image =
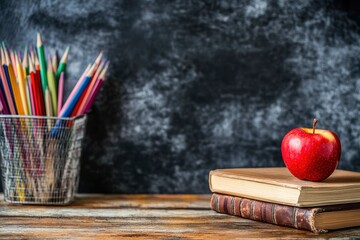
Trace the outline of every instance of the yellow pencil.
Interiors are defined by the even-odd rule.
[[[51,94],[48,88],[46,88],[45,93],[45,100],[46,114],[48,117],[53,116],[53,112],[51,100]],[[50,131],[52,127],[52,125],[51,127],[52,123],[51,119],[48,119],[48,126]]]
[[[20,93],[21,101],[24,112],[25,115],[29,115],[28,103],[27,100],[26,87],[26,83],[24,79],[24,70],[22,65],[21,64],[20,60],[16,54],[15,56],[15,60],[17,72]]]
[[[57,94],[55,78],[52,65],[51,62],[51,58],[49,55],[47,67],[47,72],[48,88],[51,94],[52,100],[52,107],[53,113],[57,113]]]

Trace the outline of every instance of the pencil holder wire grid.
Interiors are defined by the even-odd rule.
[[[5,201],[12,203],[50,205],[65,205],[71,203],[74,199],[79,183],[80,161],[81,152],[86,123],[86,114],[80,117],[72,118],[42,117],[30,116],[0,115],[0,148],[1,158],[2,180]]]

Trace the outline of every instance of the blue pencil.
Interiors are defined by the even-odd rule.
[[[58,117],[65,118],[70,116],[77,102],[86,88],[90,82],[92,78],[93,73],[95,69],[95,63],[89,70],[86,75],[81,81],[78,88],[74,88],[72,93],[70,95],[60,112]],[[57,121],[51,133],[51,137],[55,137],[61,125],[62,121],[60,120],[58,121]]]
[[[88,72],[85,77],[80,84],[78,88],[74,88],[74,93],[71,99],[68,99],[64,105],[59,115],[59,117],[70,117],[71,114],[77,102],[86,88],[90,82],[92,78],[93,73],[95,68],[95,65],[93,65]],[[72,95],[71,93],[70,96]]]
[[[15,100],[13,92],[11,83],[10,78],[10,77],[7,65],[3,64],[3,67],[5,75],[9,88],[11,96],[13,103],[15,103]],[[15,110],[17,113],[17,110],[15,104],[14,105]]]

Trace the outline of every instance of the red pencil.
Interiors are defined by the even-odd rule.
[[[34,97],[35,107],[35,115],[40,116],[41,114],[41,109],[39,101],[40,101],[38,94],[36,80],[36,73],[34,69],[33,64],[30,58],[29,60],[29,70],[30,80],[32,87],[32,93]]]
[[[44,95],[43,92],[42,88],[41,81],[40,67],[39,60],[36,54],[34,54],[35,60],[36,80],[37,90],[39,91],[38,96],[39,94],[40,113],[41,116],[46,116],[45,105]]]
[[[92,80],[91,81],[84,92],[76,105],[76,106],[71,116],[78,116],[84,113],[85,108],[86,104],[89,100],[90,94],[94,89],[95,84],[98,80],[99,75],[103,68],[104,64],[104,62],[101,62],[93,76]]]
[[[89,111],[91,107],[94,102],[96,97],[100,90],[104,82],[106,75],[109,64],[110,63],[107,63],[104,69],[101,73],[98,80],[95,84],[94,88],[90,95],[88,102],[86,104],[84,109],[82,113],[83,114]]]

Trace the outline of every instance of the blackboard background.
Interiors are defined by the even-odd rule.
[[[53,53],[56,48],[62,53],[66,46],[71,46],[66,86],[68,94],[85,67],[103,50],[111,63],[109,76],[89,116],[83,154],[80,187],[80,192],[131,193],[208,193],[208,172],[213,168],[283,166],[279,145],[287,130],[300,126],[311,126],[313,116],[319,117],[319,127],[335,131],[341,139],[343,151],[339,168],[360,170],[360,106],[360,25],[359,4],[355,1],[268,1],[264,0],[246,1],[196,1],[184,0],[162,1],[101,1],[97,0],[79,1],[7,1],[0,1],[0,38],[12,47],[21,50],[29,43],[35,44],[36,31],[41,32],[47,53]]]

